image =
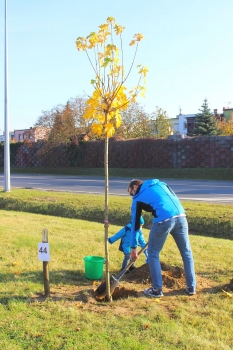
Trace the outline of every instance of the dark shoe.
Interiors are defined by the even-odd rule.
[[[132,271],[136,269],[136,268],[133,264],[129,269],[129,271]]]
[[[186,290],[187,294],[190,295],[195,295],[196,293],[195,288],[193,287],[187,287]]]
[[[145,289],[144,292],[145,295],[157,298],[163,297],[164,296],[161,289],[155,290],[152,288],[148,288],[150,289]]]

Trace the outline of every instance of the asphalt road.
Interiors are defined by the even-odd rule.
[[[74,176],[52,175],[16,174],[11,174],[10,184],[11,188],[22,188],[59,191],[66,191],[76,193],[104,194],[105,190],[104,191],[105,182],[103,177]],[[172,188],[179,198],[180,200],[199,201],[203,201],[217,203],[224,203],[233,204],[233,181],[221,181],[183,180],[161,179],[159,180],[164,181]],[[112,195],[128,196],[127,187],[131,179],[132,178],[109,178],[109,194]],[[4,175],[0,173],[0,187],[4,189]]]

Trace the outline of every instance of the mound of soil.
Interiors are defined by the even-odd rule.
[[[123,291],[121,285],[115,289],[112,295],[113,299],[117,299],[122,297],[122,294],[126,295],[126,287],[129,291],[129,295],[133,295],[130,291],[132,288],[130,284],[134,286],[133,290],[135,295],[139,296],[140,292],[143,292],[144,288],[149,288],[151,285],[151,278],[149,270],[148,264],[145,264],[139,267],[138,267],[122,278],[122,285],[124,282],[124,289]],[[165,263],[161,263],[162,274],[163,284],[163,293],[168,295],[183,294],[186,287],[186,281],[183,269],[179,267],[175,266],[171,266]],[[213,282],[199,275],[196,275],[197,285],[197,293],[202,290],[202,291],[211,292],[215,286],[214,280]],[[136,287],[137,292],[134,292]]]
[[[166,288],[185,288],[186,284],[185,279],[184,272],[182,268],[174,266],[170,266],[166,264],[162,263],[161,262],[162,274],[163,282],[163,286]],[[145,264],[135,269],[123,278],[127,281],[133,282],[137,284],[147,284],[151,285],[151,279],[148,264]]]

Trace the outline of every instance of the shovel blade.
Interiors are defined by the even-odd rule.
[[[107,294],[106,281],[104,281],[98,286],[94,293],[96,298],[100,299],[104,299]],[[119,284],[119,280],[117,279],[113,276],[111,276],[110,279],[110,294],[112,294],[115,289]]]

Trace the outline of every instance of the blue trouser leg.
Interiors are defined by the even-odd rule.
[[[170,224],[168,225],[167,222],[159,224],[157,223],[153,223],[149,236],[148,243],[148,261],[149,267],[152,283],[152,287],[157,290],[158,289],[162,289],[162,277],[160,261],[159,256],[161,250],[170,231]]]
[[[154,223],[151,229],[148,242],[148,260],[152,283],[153,289],[162,289],[162,276],[159,255],[162,248],[170,231],[174,238],[179,250],[183,260],[185,273],[186,281],[188,287],[195,287],[196,285],[194,266],[193,258],[189,240],[188,231],[188,226],[187,222],[186,217],[179,217],[177,218],[172,218],[169,220],[162,223]]]
[[[187,287],[196,287],[196,282],[195,273],[194,262],[191,247],[189,238],[188,233],[188,223],[186,217],[181,217],[176,219],[176,224],[172,230],[171,233],[176,243],[182,257],[183,262],[184,266],[184,270],[185,274]]]
[[[122,269],[124,269],[130,261],[130,253],[124,253],[124,258],[122,264]]]

